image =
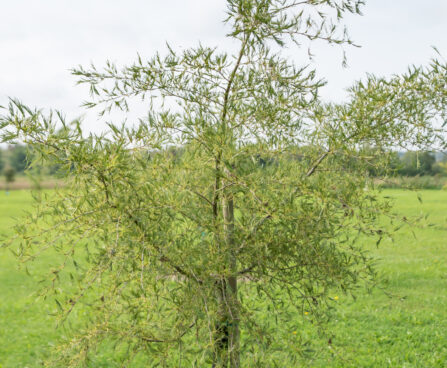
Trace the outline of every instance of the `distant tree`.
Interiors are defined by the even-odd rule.
[[[5,166],[4,155],[4,154],[2,149],[0,147],[0,174]]]
[[[439,173],[440,174],[444,176],[447,176],[447,162],[443,161],[439,162],[436,165],[437,170]]]
[[[322,320],[335,292],[353,293],[359,282],[374,279],[373,262],[364,250],[365,236],[378,241],[386,234],[382,215],[389,215],[390,203],[377,192],[367,173],[369,164],[394,147],[426,147],[443,140],[443,131],[436,124],[445,113],[447,66],[435,60],[430,64],[387,79],[370,76],[351,87],[347,100],[340,104],[326,104],[319,97],[319,89],[323,84],[308,67],[297,66],[277,49],[316,40],[339,44],[350,43],[340,22],[345,13],[360,13],[361,0],[227,0],[228,37],[239,47],[234,55],[201,45],[178,53],[169,48],[165,57],[157,55],[145,62],[139,57],[134,64],[122,69],[109,62],[103,70],[78,68],[73,73],[91,89],[93,100],[86,106],[97,107],[104,113],[114,108],[128,109],[132,99],[148,98],[149,114],[135,126],[110,125],[108,135],[83,134],[80,122],[67,123],[60,113],[47,115],[13,100],[0,119],[3,141],[22,141],[32,146],[37,159],[59,164],[67,177],[67,187],[49,196],[42,192],[37,213],[16,227],[20,239],[18,254],[28,260],[51,246],[62,255],[46,281],[64,318],[83,304],[90,311],[87,325],[54,355],[56,367],[78,366],[101,351],[101,342],[116,343],[130,360],[137,355],[150,367],[294,367],[302,351],[299,338],[290,336],[306,313],[313,321]],[[359,155],[359,147],[375,147],[365,155]]]
[[[443,151],[445,152],[437,152],[436,155],[436,162],[433,166],[433,171],[437,174],[444,176],[447,176],[447,152]]]
[[[9,162],[12,168],[18,173],[23,173],[27,166],[27,148],[23,145],[14,145],[10,147]]]
[[[10,188],[10,184],[15,181],[15,177],[16,173],[15,169],[11,167],[7,167],[4,171],[4,173],[6,184],[6,189],[8,192]]]
[[[433,175],[437,173],[437,171],[435,168],[436,159],[434,154],[430,152],[424,151],[414,152],[416,151],[407,151],[401,158],[401,166],[398,171],[401,175],[407,176],[426,175]]]

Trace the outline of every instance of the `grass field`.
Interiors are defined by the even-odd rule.
[[[331,343],[325,338],[315,339],[315,358],[307,362],[308,367],[447,367],[447,191],[421,191],[423,202],[419,203],[416,193],[397,190],[387,190],[386,194],[395,197],[397,212],[407,215],[429,214],[428,218],[415,227],[402,229],[396,236],[394,243],[385,240],[378,249],[371,245],[371,251],[379,260],[379,270],[382,276],[381,287],[385,287],[386,293],[377,287],[371,294],[360,291],[356,302],[342,295],[338,295],[337,308],[332,322],[328,327],[331,338]],[[64,333],[62,329],[55,330],[55,322],[49,315],[55,308],[53,301],[37,302],[31,295],[36,288],[40,274],[44,274],[52,260],[50,255],[35,261],[31,266],[33,276],[28,276],[19,266],[14,256],[4,249],[0,249],[0,368],[39,367],[51,348]],[[0,192],[0,235],[9,235],[14,221],[12,217],[20,218],[21,214],[31,206],[31,195],[26,191],[13,191],[8,195]],[[110,357],[104,356],[102,361],[90,366],[115,367]],[[309,330],[302,333],[314,336],[309,323]]]

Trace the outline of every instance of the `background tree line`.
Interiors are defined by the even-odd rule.
[[[412,177],[419,176],[447,176],[447,152],[417,151],[395,151],[381,152],[378,156],[375,148],[365,148],[358,151],[358,152],[352,159],[347,161],[347,166],[354,165],[356,160],[365,156],[374,156],[374,160],[370,161],[368,169],[368,174],[372,177],[381,177],[389,175],[394,176]],[[307,152],[312,149],[309,147],[296,147],[293,154],[289,155],[289,160],[306,160]],[[277,159],[257,154],[256,159],[260,166],[265,167],[277,163]],[[178,159],[185,153],[185,147],[180,147],[170,146],[168,151],[172,157]]]
[[[376,157],[374,162],[372,162],[368,170],[369,175],[375,177],[380,177],[389,174],[411,177],[420,176],[447,176],[447,153],[444,152],[436,154],[429,151],[409,151],[403,152],[393,151],[386,153],[386,160],[389,164],[386,172],[381,168],[382,166]],[[4,173],[4,169],[8,168],[13,169],[16,174],[24,173],[33,156],[30,150],[27,157],[27,145],[18,144],[16,145],[10,145],[5,148],[0,148],[0,173]],[[181,157],[185,151],[185,147],[180,147],[172,146],[167,149],[173,157]],[[44,168],[39,168],[45,175],[55,175],[58,169],[58,165],[48,165]],[[289,158],[301,160],[306,158],[306,147],[297,147],[296,154]],[[259,155],[258,159],[259,163],[263,167],[274,163],[274,159]],[[366,148],[359,151],[359,155],[372,153],[373,148]]]
[[[410,151],[402,153],[396,153],[396,158],[394,161],[394,169],[398,175],[405,176],[420,176],[427,175],[431,176],[438,175],[447,175],[447,156],[445,153],[436,157],[436,155],[431,152],[423,151]]]
[[[31,161],[35,158],[32,149],[23,144],[16,144],[5,147],[0,147],[0,175],[5,175],[12,172],[16,175],[24,174],[30,165]],[[51,176],[56,175],[59,168],[59,165],[48,164],[43,165],[33,165],[33,171],[37,174]]]

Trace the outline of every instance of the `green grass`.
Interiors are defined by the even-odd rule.
[[[389,190],[385,193],[396,198],[396,208],[399,213],[415,216],[428,213],[428,219],[421,222],[418,227],[404,228],[396,235],[393,243],[389,241],[382,243],[377,250],[372,246],[372,253],[379,258],[379,269],[384,280],[382,284],[391,297],[377,289],[371,294],[359,295],[358,301],[345,300],[340,296],[339,307],[329,328],[333,335],[331,347],[339,352],[341,358],[337,361],[319,361],[315,366],[326,367],[447,367],[447,270],[447,193],[443,191],[421,191],[423,204],[418,203],[416,193],[397,190]]]
[[[37,276],[31,277],[26,274],[23,268],[19,269],[19,265],[15,257],[8,250],[0,249],[0,364],[1,368],[10,367],[37,367],[51,345],[55,343],[60,332],[54,329],[55,324],[48,312],[54,308],[47,303],[35,303],[35,298],[30,297],[31,293],[35,290],[39,279]],[[30,193],[26,191],[11,191],[8,196],[3,190],[0,194],[0,236],[12,234],[12,227],[17,219],[23,215],[24,211],[30,209],[32,201]],[[37,274],[43,274],[47,267],[44,259],[31,265]]]
[[[423,203],[419,203],[415,193],[398,190],[387,190],[386,194],[396,198],[396,210],[408,217],[427,213],[429,217],[416,227],[403,228],[396,236],[394,242],[385,241],[377,248],[371,245],[371,251],[379,260],[379,270],[382,276],[381,287],[385,287],[386,293],[377,288],[370,294],[359,290],[357,302],[343,295],[338,295],[337,308],[328,329],[331,337],[331,344],[324,338],[314,340],[315,350],[320,353],[307,365],[316,367],[447,367],[447,191],[421,191]],[[62,329],[55,329],[55,322],[49,314],[56,309],[52,300],[37,302],[31,295],[38,285],[39,275],[43,275],[54,258],[50,255],[41,258],[30,265],[32,277],[27,275],[10,252],[2,248],[0,255],[0,368],[39,367],[51,348],[64,333]],[[14,191],[8,195],[0,192],[0,235],[9,235],[14,221],[11,217],[19,218],[31,204],[31,195],[25,191]],[[110,359],[105,355],[101,360],[104,367],[115,366],[106,362]],[[309,323],[303,333],[315,337]]]

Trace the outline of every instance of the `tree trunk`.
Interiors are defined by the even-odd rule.
[[[238,300],[237,269],[237,261],[235,252],[234,231],[234,203],[233,196],[231,195],[223,199],[225,205],[223,208],[224,213],[225,235],[225,241],[227,246],[229,259],[228,262],[230,269],[230,275],[226,281],[226,286],[227,298],[229,302],[228,313],[229,311],[229,318],[228,335],[229,341],[228,345],[230,362],[230,368],[239,368],[240,364],[239,347],[239,325]]]
[[[237,278],[237,261],[235,252],[234,233],[234,208],[233,197],[231,193],[224,193],[222,197],[222,204],[224,227],[224,242],[227,255],[226,263],[228,266],[227,275],[220,280],[218,287],[219,319],[216,329],[216,357],[214,367],[219,368],[240,368],[239,324],[238,301]]]

